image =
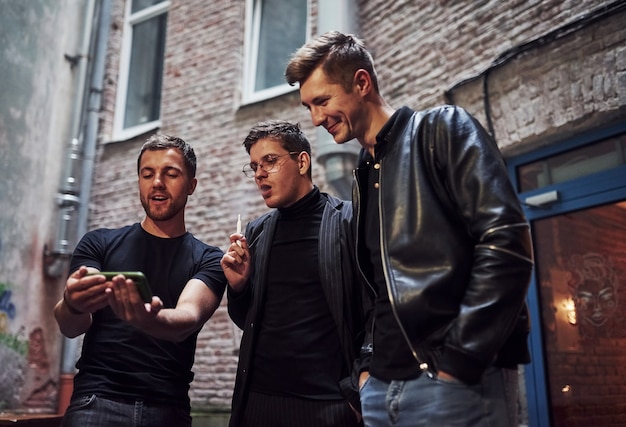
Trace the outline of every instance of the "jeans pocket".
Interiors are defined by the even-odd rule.
[[[90,395],[87,395],[78,397],[72,400],[69,405],[66,412],[76,411],[88,408],[94,403],[97,397],[94,393]]]
[[[465,384],[461,381],[457,379],[453,379],[443,378],[438,375],[434,374],[435,375],[429,375],[429,379],[430,378],[436,382],[442,384],[448,385],[465,386]]]

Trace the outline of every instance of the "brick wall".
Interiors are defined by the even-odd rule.
[[[186,216],[189,230],[203,241],[225,248],[239,213],[245,223],[266,210],[251,181],[239,171],[247,158],[241,143],[249,128],[260,119],[279,118],[299,121],[313,142],[315,134],[306,110],[300,106],[297,92],[250,105],[241,105],[240,98],[243,58],[245,2],[224,0],[173,0],[169,14],[162,108],[163,132],[180,136],[192,144],[198,155],[198,189],[190,199]],[[377,60],[382,89],[392,106],[408,105],[418,109],[444,103],[444,93],[458,83],[481,73],[504,51],[539,37],[595,8],[612,3],[607,1],[435,1],[431,2],[360,0],[360,32]],[[125,0],[114,0],[114,15],[112,21],[98,156],[91,203],[90,228],[119,226],[139,220],[143,215],[136,191],[136,155],[145,136],[129,141],[110,143]],[[545,51],[536,50],[523,64],[498,71],[494,77],[493,100],[496,133],[505,144],[522,143],[548,128],[574,120],[583,113],[573,108],[551,109],[554,118],[549,125],[529,125],[529,118],[551,100],[549,95],[523,89],[533,87],[520,73],[529,73],[529,81],[537,77],[536,66],[545,62]],[[228,407],[235,373],[239,336],[228,318],[224,304],[200,332],[191,395],[194,408]],[[575,77],[574,64],[611,68],[620,63],[622,83],[613,80],[607,97],[614,100],[606,104],[599,100],[593,108],[615,111],[616,103],[624,104],[623,86],[623,37],[618,22],[612,22],[611,28],[596,27],[589,37],[580,34],[560,43],[563,65],[546,68]],[[452,91],[460,103],[483,119],[481,85],[469,82]],[[613,48],[613,63],[606,56],[594,57],[574,53],[580,42],[589,39],[587,50]],[[314,163],[314,181],[326,191],[321,166]],[[607,82],[592,79],[591,88],[606,88]],[[559,88],[557,77],[548,80],[548,88]],[[542,103],[532,104],[536,95],[545,95]],[[599,47],[597,38],[609,41]]]
[[[496,139],[505,152],[511,154],[529,150],[598,126],[605,126],[624,117],[624,107],[626,100],[626,27],[622,24],[626,18],[626,8],[613,13],[592,15],[584,17],[576,16],[565,22],[555,31],[550,30],[548,36],[531,38],[523,49],[509,51],[507,56],[511,59],[483,74],[481,78],[451,91],[455,101],[475,112],[478,118],[485,122],[483,82],[487,78],[489,109]],[[573,27],[564,24],[575,23]]]

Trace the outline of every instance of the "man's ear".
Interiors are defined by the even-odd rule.
[[[299,174],[304,175],[308,174],[308,172],[311,166],[311,158],[309,154],[305,151],[299,152],[298,159]]]
[[[364,69],[359,69],[354,73],[353,85],[356,90],[363,95],[369,93],[372,89],[372,80],[369,72]]]
[[[189,185],[188,191],[188,195],[192,195],[194,192],[196,188],[197,182],[197,178],[194,177],[190,182]]]

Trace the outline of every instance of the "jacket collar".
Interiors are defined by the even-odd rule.
[[[375,151],[376,159],[379,159],[383,157],[389,144],[398,139],[400,135],[404,130],[414,112],[411,108],[404,106],[395,111],[376,136],[376,141]],[[361,150],[359,158],[359,164],[365,161],[369,161],[373,160],[366,150]]]

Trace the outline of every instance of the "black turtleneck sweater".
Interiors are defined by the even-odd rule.
[[[252,391],[274,394],[285,394],[314,399],[341,399],[337,382],[347,374],[342,362],[339,338],[320,283],[318,243],[320,225],[327,198],[315,187],[310,193],[291,206],[279,209],[280,214],[275,231],[268,267],[268,282],[259,334],[253,359],[251,386]]]

